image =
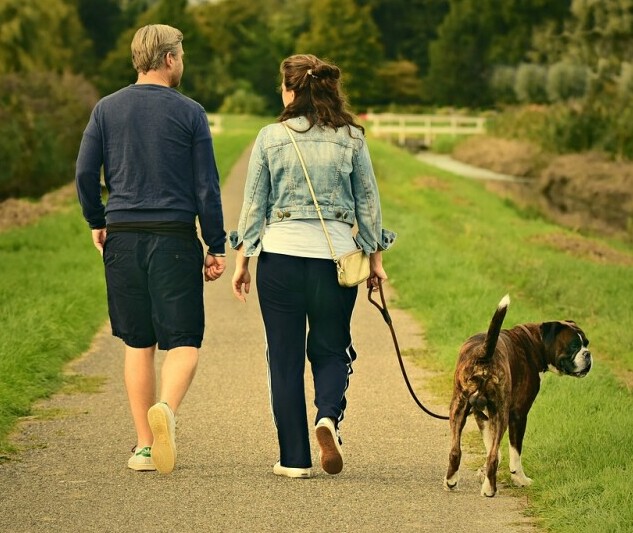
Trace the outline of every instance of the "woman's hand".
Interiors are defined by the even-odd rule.
[[[232,287],[235,297],[244,302],[246,302],[246,299],[245,295],[250,293],[251,276],[249,272],[247,267],[243,268],[237,268],[237,266],[232,279]]]
[[[251,276],[248,267],[249,259],[243,255],[241,246],[237,253],[235,270],[232,279],[232,289],[235,297],[246,303],[246,299],[245,295],[250,293]]]
[[[377,251],[370,254],[370,275],[367,281],[367,288],[372,288],[374,291],[378,289],[379,283],[383,282],[388,279],[387,274],[382,265],[382,251]]]

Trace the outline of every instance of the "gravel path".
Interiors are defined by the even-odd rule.
[[[388,329],[378,312],[366,302],[366,292],[360,292],[354,319],[353,334],[358,355],[349,391],[347,416],[341,428],[344,441],[345,469],[338,477],[322,473],[310,480],[293,480],[272,475],[272,465],[277,459],[276,441],[269,409],[262,327],[256,295],[252,293],[245,304],[234,299],[229,289],[233,261],[222,280],[205,285],[207,327],[198,374],[178,414],[178,463],[172,475],[133,472],[125,467],[134,438],[122,381],[122,343],[111,336],[107,327],[96,336],[92,349],[69,368],[83,375],[105,377],[101,393],[59,394],[37,406],[51,415],[21,422],[14,439],[23,452],[0,467],[0,532],[192,532],[196,531],[229,532],[428,532],[443,531],[476,533],[535,531],[523,514],[527,496],[515,497],[503,484],[496,499],[481,498],[474,472],[463,469],[461,491],[447,494],[442,487],[449,446],[448,423],[425,416],[411,400],[402,379]],[[233,170],[223,191],[227,229],[236,228],[248,155],[244,154]],[[402,350],[421,346],[422,333],[411,317],[396,309],[391,312]],[[424,373],[408,362],[409,375],[420,397],[428,401],[430,395],[424,391]],[[448,400],[429,406],[438,412],[446,412]],[[309,407],[309,419],[314,419],[314,407]],[[313,442],[314,460],[317,465],[316,446]]]

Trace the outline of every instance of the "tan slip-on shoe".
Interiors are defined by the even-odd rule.
[[[273,468],[273,472],[275,475],[288,477],[291,478],[300,478],[305,479],[313,477],[313,473],[311,469],[307,468],[285,467],[280,464],[278,461]]]
[[[317,423],[315,427],[316,438],[320,449],[319,455],[321,466],[325,472],[332,475],[340,473],[343,468],[343,461],[342,452],[335,426],[333,420],[329,418],[322,418]]]

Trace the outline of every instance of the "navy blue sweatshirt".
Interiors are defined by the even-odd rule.
[[[226,234],[224,230],[219,180],[206,113],[201,105],[170,88],[157,85],[138,84],[129,86],[101,99],[94,108],[82,139],[76,166],[76,184],[83,215],[92,229],[104,228],[106,224],[117,223],[178,222],[194,223],[197,215],[200,224],[202,237],[212,253],[224,253]],[[108,196],[107,206],[102,205],[100,178],[102,165]]]

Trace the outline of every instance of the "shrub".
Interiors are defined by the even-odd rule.
[[[549,101],[554,102],[566,101],[575,98],[580,98],[586,95],[588,84],[589,71],[586,67],[579,65],[575,65],[567,62],[561,61],[550,66],[547,72],[546,90]]]
[[[516,81],[516,70],[514,67],[506,66],[497,66],[494,70],[490,82],[490,86],[496,101],[500,103],[515,103],[516,101],[515,85]]]
[[[225,98],[219,110],[220,113],[229,114],[237,114],[262,115],[266,113],[266,102],[264,98],[244,88],[239,88],[234,92]]]
[[[28,196],[38,197],[55,188],[72,180],[74,176],[74,165],[82,134],[92,108],[97,100],[97,94],[92,85],[81,76],[44,72],[40,73],[10,74],[0,79],[0,153],[3,163],[0,168],[0,198]]]
[[[547,101],[546,88],[547,69],[541,65],[522,63],[517,70],[515,84],[515,91],[518,101],[525,103],[543,103]]]
[[[633,64],[627,62],[623,62],[621,66],[620,76],[617,81],[618,83],[618,91],[621,97],[625,97],[624,98],[633,96]]]

